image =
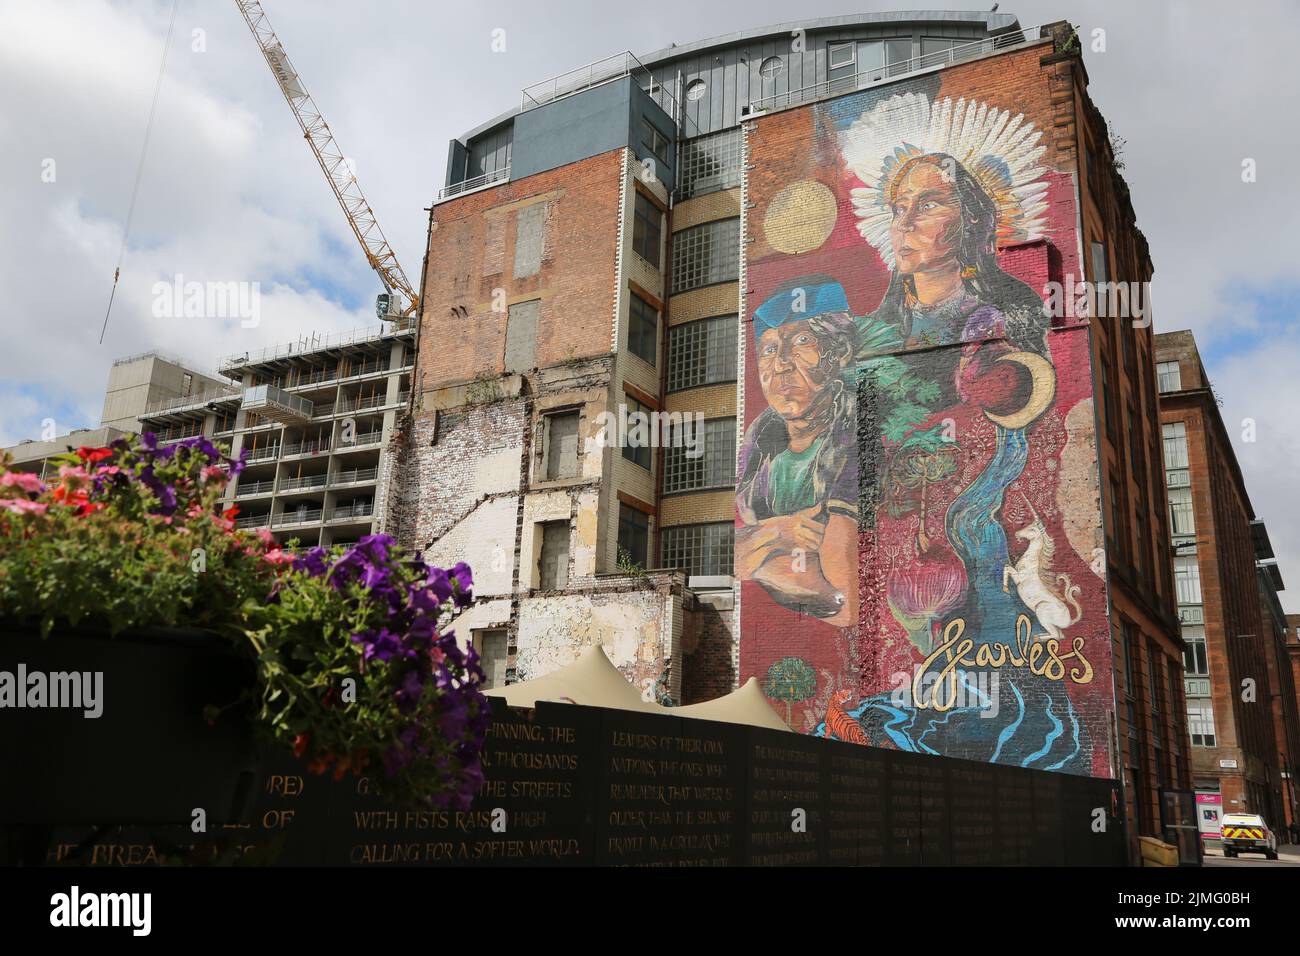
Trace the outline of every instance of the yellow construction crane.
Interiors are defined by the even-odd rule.
[[[282,92],[301,128],[369,262],[387,291],[377,298],[376,309],[381,319],[394,320],[419,314],[419,296],[409,282],[357,181],[350,162],[344,156],[328,126],[270,25],[260,2],[256,0],[235,0]]]

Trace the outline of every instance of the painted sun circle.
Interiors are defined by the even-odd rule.
[[[837,216],[837,205],[832,191],[825,184],[812,180],[802,180],[788,185],[781,189],[769,203],[764,219],[764,235],[769,246],[780,253],[797,254],[815,250],[825,243],[834,228]]]

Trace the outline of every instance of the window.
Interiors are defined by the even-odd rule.
[[[735,418],[725,418],[706,421],[699,428],[688,415],[681,427],[675,429],[665,459],[663,493],[669,493],[732,486],[735,480]]]
[[[1140,774],[1142,765],[1141,760],[1142,745],[1137,703],[1139,694],[1137,682],[1138,678],[1135,656],[1138,652],[1135,629],[1131,623],[1126,620],[1121,620],[1121,627],[1125,684],[1124,692],[1127,729],[1127,735],[1129,739],[1129,765]]]
[[[1097,318],[1113,318],[1113,312],[1107,291],[1103,286],[1109,282],[1109,276],[1107,250],[1104,242],[1092,241],[1091,246],[1091,258],[1093,287],[1090,303],[1090,314]]]
[[[1191,489],[1187,487],[1169,489],[1168,494],[1171,528],[1171,534],[1176,536],[1183,535],[1195,535],[1195,528],[1194,509]]]
[[[959,41],[949,38],[934,38],[922,37],[921,42],[921,56],[930,58],[923,61],[923,66],[933,66],[946,61],[946,58],[936,55],[952,50],[955,46],[959,45]]]
[[[535,275],[540,271],[544,242],[544,231],[547,203],[534,203],[519,210],[516,219],[516,237],[513,273],[515,278],[525,278]]]
[[[578,455],[579,411],[545,415],[545,476],[547,480],[553,480],[573,477],[579,474]]]
[[[1143,428],[1134,405],[1127,405],[1127,426],[1129,438],[1129,467],[1139,489],[1143,488],[1146,468],[1143,452]]]
[[[833,92],[851,89],[855,86],[857,43],[850,42],[830,43],[828,49],[830,90]]]
[[[625,559],[644,569],[648,566],[649,542],[649,516],[644,512],[625,503],[620,503],[618,534],[618,547],[620,564]]]
[[[1161,789],[1167,788],[1169,783],[1166,759],[1166,725],[1164,717],[1167,690],[1165,686],[1166,670],[1157,665],[1162,656],[1155,642],[1147,639],[1147,658],[1151,666],[1151,721],[1154,732],[1152,737],[1153,759],[1156,768],[1157,786]]]
[[[1189,735],[1193,746],[1210,747],[1216,746],[1215,728],[1212,701],[1208,699],[1198,699],[1189,697],[1187,701],[1188,725]]]
[[[541,551],[539,563],[539,587],[544,590],[553,590],[562,589],[567,585],[570,533],[569,521],[565,520],[540,523],[541,539]]]
[[[1118,481],[1112,479],[1110,483],[1111,495],[1110,494],[1111,532],[1113,539],[1113,545],[1119,559],[1123,561],[1128,561],[1130,544],[1126,519],[1127,512],[1120,485]]]
[[[1164,445],[1164,461],[1166,469],[1184,469],[1189,467],[1188,451],[1185,422],[1171,422],[1163,425],[1162,430]]]
[[[656,158],[667,166],[671,166],[669,155],[671,144],[670,140],[655,126],[647,119],[642,117],[642,138],[643,144],[650,152]]]
[[[856,71],[860,78],[864,75],[867,82],[874,82],[889,76],[901,75],[911,69],[912,44],[909,37],[883,40],[864,41],[856,43]]]
[[[628,418],[627,433],[624,439],[622,454],[623,458],[636,464],[649,471],[652,467],[651,447],[653,443],[651,431],[653,420],[651,409],[630,396],[625,396],[625,400]],[[638,428],[639,421],[647,423]],[[641,420],[633,416],[646,416]]]
[[[688,322],[669,329],[668,390],[672,391],[704,385],[736,381],[737,316],[729,315]]]
[[[703,224],[675,234],[673,245],[673,293],[679,293],[710,284],[736,280],[738,276],[739,254],[739,218],[731,218]]]
[[[503,629],[485,629],[473,631],[473,645],[480,658],[480,665],[487,679],[479,685],[482,690],[506,686],[506,674],[508,659],[508,644],[507,631]]]
[[[1195,675],[1204,676],[1209,674],[1206,639],[1203,625],[1183,625],[1182,630],[1182,636],[1184,644],[1184,668],[1187,675]]]
[[[1181,380],[1180,363],[1176,362],[1163,362],[1157,363],[1158,390],[1162,393],[1181,390]]]
[[[1102,360],[1101,376],[1102,394],[1102,413],[1105,423],[1107,435],[1114,444],[1118,441],[1119,425],[1119,413],[1115,398],[1117,391],[1109,358],[1103,353]]]
[[[656,269],[660,269],[661,257],[661,232],[662,214],[658,207],[645,195],[636,191],[633,233],[633,249],[640,257]]]
[[[697,78],[689,82],[685,89],[685,94],[688,101],[695,102],[703,98],[707,90],[707,83],[702,79]]]
[[[1174,560],[1174,574],[1176,589],[1176,599],[1179,604],[1189,604],[1198,605],[1202,603],[1201,586],[1198,559],[1196,555],[1175,555]]]
[[[785,66],[784,62],[779,56],[770,56],[763,60],[759,67],[759,73],[763,80],[768,82],[772,82],[785,71]]]
[[[1146,508],[1145,501],[1139,501],[1138,506],[1135,510],[1135,525],[1136,541],[1135,564],[1138,577],[1148,584],[1152,583],[1147,580],[1148,566],[1147,562],[1149,550],[1151,544],[1148,534],[1146,519]]]
[[[633,292],[631,299],[628,338],[628,347],[630,352],[650,365],[655,367],[658,344],[658,313],[655,307]]]
[[[742,141],[739,127],[682,142],[678,176],[678,197],[684,199],[738,186],[741,179]]]
[[[182,380],[182,396],[187,396],[191,395],[193,377],[191,373],[183,373]]]
[[[1109,281],[1108,262],[1106,246],[1104,242],[1092,241],[1091,247],[1093,278],[1094,283],[1101,284]]]
[[[732,522],[715,524],[705,524],[668,528],[663,531],[661,548],[662,556],[661,565],[666,568],[678,568],[684,570],[688,576],[717,575],[731,575],[733,567],[734,527]]]
[[[505,358],[505,372],[510,373],[528,371],[536,365],[536,350],[537,330],[540,307],[540,299],[535,299],[510,305],[508,309]]]

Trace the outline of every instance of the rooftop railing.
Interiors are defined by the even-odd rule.
[[[749,104],[749,113],[792,106],[829,96],[833,96],[929,70],[948,66],[1050,38],[1041,26],[1034,26],[954,46],[948,49],[923,54],[893,63],[872,67],[848,76],[832,78],[811,85],[753,100]]]
[[[232,385],[231,387],[203,392],[198,394],[169,398],[147,403],[142,417],[166,413],[171,411],[189,407],[203,407],[212,402],[226,402],[238,400],[241,390],[237,387]]]
[[[677,115],[675,99],[662,85],[655,82],[649,70],[628,50],[595,61],[525,88],[522,92],[520,112],[524,112],[626,76],[633,76],[647,93],[676,121]]]
[[[265,362],[304,355],[353,344],[359,344],[413,331],[416,327],[416,318],[412,316],[381,325],[364,327],[345,332],[302,339],[298,342],[272,346],[259,350],[228,355],[218,364],[221,369],[240,368]]]
[[[511,166],[507,165],[498,169],[440,188],[437,199],[441,201],[462,194],[472,192],[485,187],[509,180]]]

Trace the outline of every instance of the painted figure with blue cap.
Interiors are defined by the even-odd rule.
[[[824,619],[838,626],[852,626],[857,618],[857,534],[858,494],[856,390],[850,377],[855,366],[857,331],[842,285],[827,276],[814,275],[783,283],[753,314],[754,354],[760,383],[768,406],[751,425],[741,452],[737,493],[736,574],[759,582],[778,603]]]

